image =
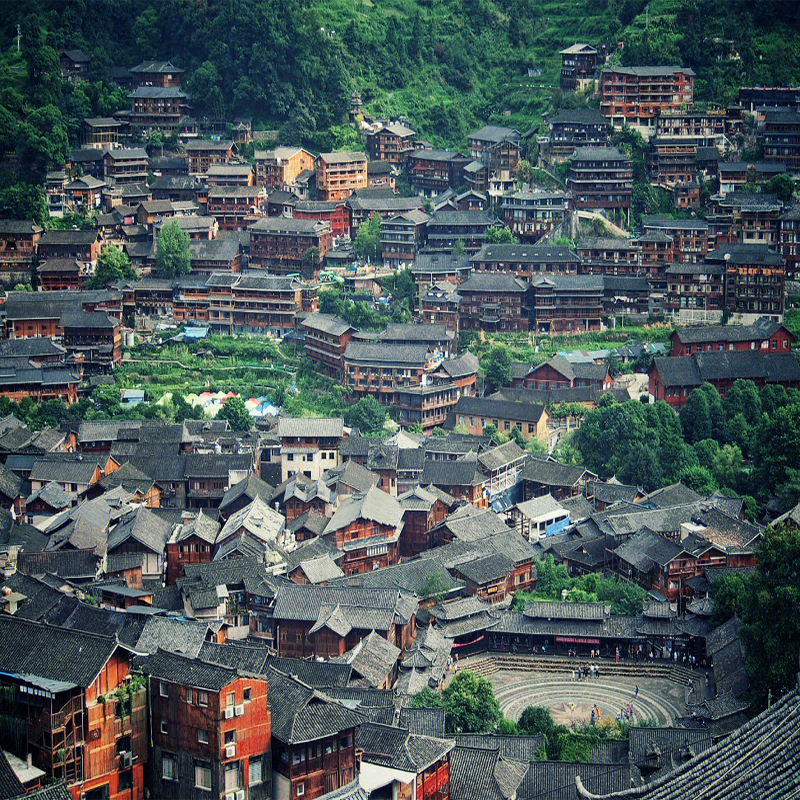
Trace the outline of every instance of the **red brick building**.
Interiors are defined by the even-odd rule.
[[[783,324],[762,318],[750,325],[709,325],[678,328],[670,335],[671,343],[670,356],[689,356],[695,353],[716,351],[749,350],[784,353],[791,351],[792,335]]]
[[[800,388],[800,365],[792,353],[776,353],[747,350],[697,352],[690,356],[678,357],[656,358],[648,371],[649,379],[649,391],[656,401],[663,400],[677,409],[683,406],[692,390],[706,382],[711,383],[723,397],[737,379],[752,380],[759,389],[771,384],[781,385],[787,388]]]

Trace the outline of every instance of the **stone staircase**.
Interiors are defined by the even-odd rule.
[[[691,670],[681,665],[675,665],[664,660],[646,661],[621,660],[619,664],[606,660],[594,660],[547,656],[532,656],[505,654],[484,654],[461,660],[458,665],[459,671],[467,670],[479,676],[486,677],[501,671],[570,674],[578,668],[593,663],[597,665],[603,677],[613,676],[663,678],[685,686],[693,679],[698,687],[703,683],[704,672],[700,670]]]

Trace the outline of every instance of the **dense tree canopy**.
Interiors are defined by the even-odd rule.
[[[156,254],[155,265],[157,274],[163,278],[170,278],[189,273],[191,269],[191,255],[188,234],[180,228],[177,222],[171,221],[163,225],[156,241]]]
[[[235,396],[229,398],[222,406],[217,414],[217,418],[223,420],[227,420],[234,431],[240,432],[249,430],[252,426],[252,419],[241,397]]]
[[[88,289],[103,288],[118,280],[136,278],[136,272],[131,266],[128,257],[124,252],[113,246],[104,246],[98,257],[95,273],[88,282]]]

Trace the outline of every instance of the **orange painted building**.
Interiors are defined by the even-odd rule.
[[[355,191],[359,189],[367,188],[368,184],[367,166],[368,160],[365,153],[357,152],[339,152],[335,153],[321,153],[317,161],[317,187],[319,198],[323,200],[343,200],[347,198]]]

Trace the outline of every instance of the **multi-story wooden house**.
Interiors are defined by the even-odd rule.
[[[488,331],[511,332],[528,330],[528,308],[527,299],[529,284],[524,280],[508,273],[476,273],[459,286],[461,301],[459,312],[459,327],[461,331]]]
[[[537,275],[530,281],[529,312],[536,331],[540,333],[556,333],[600,330],[604,285],[602,276],[588,275]]]
[[[208,190],[207,201],[207,213],[216,219],[220,229],[225,230],[243,230],[265,215],[264,202],[264,191],[261,187],[253,186],[239,186],[226,185],[212,187]]]
[[[306,299],[307,287],[300,281],[287,276],[249,274],[245,275],[223,274],[211,274],[207,280],[208,292],[208,318],[212,331],[229,334],[235,333],[259,333],[263,335],[282,336],[294,328],[294,318],[297,313],[306,310]]]
[[[600,91],[601,97],[600,112],[617,127],[626,122],[647,134],[655,128],[655,122],[659,112],[691,109],[693,104],[694,71],[678,66],[619,66],[602,69]]]
[[[418,149],[409,154],[407,161],[407,171],[411,188],[417,193],[424,197],[435,197],[449,189],[457,189],[463,182],[463,169],[470,160],[455,151],[428,149]]]
[[[119,137],[123,124],[120,120],[112,117],[104,117],[102,118],[84,118],[81,123],[80,136],[81,147],[87,147],[103,149],[114,149],[117,145]]]
[[[204,796],[254,800],[265,800],[271,797],[271,718],[266,680],[230,667],[160,650],[143,660],[142,667],[149,683],[149,709],[152,750],[151,789],[156,796],[175,799]]]
[[[62,315],[59,323],[63,333],[63,341],[67,351],[87,373],[109,372],[121,365],[122,355],[122,334],[120,321],[104,311],[70,311]]]
[[[525,280],[529,280],[536,276],[552,274],[577,275],[581,266],[581,259],[567,247],[555,245],[487,244],[469,259],[475,275],[482,273],[508,273]]]
[[[489,173],[509,172],[514,173],[518,165],[520,157],[521,133],[515,129],[499,126],[488,125],[472,133],[468,137],[470,154],[473,159],[486,165]]]
[[[249,164],[230,164],[217,164],[210,166],[205,175],[206,184],[210,187],[213,186],[254,186],[254,174],[252,168]]]
[[[350,213],[345,201],[299,200],[295,205],[292,214],[293,218],[326,222],[330,224],[333,237],[338,237],[348,235],[350,231]]]
[[[394,267],[411,264],[419,251],[425,245],[427,230],[427,226],[432,219],[429,215],[419,209],[413,209],[384,220],[381,227],[381,241],[382,257],[385,262]]]
[[[361,713],[275,668],[270,665],[266,673],[269,689],[272,741],[272,796],[277,800],[316,800],[327,795],[338,796],[356,796],[361,793],[358,782],[358,763],[355,738],[357,729],[366,719]]]
[[[184,564],[207,563],[211,561],[217,535],[220,529],[220,523],[199,510],[195,516],[189,517],[175,527],[166,545],[166,585],[173,585],[183,574]]]
[[[443,521],[457,505],[458,500],[433,486],[424,487],[418,486],[398,496],[397,500],[402,510],[402,529],[399,542],[400,556],[405,559],[413,558],[428,550],[431,545],[429,533],[436,525]]]
[[[441,281],[418,289],[418,314],[421,322],[427,324],[444,324],[457,338],[459,330],[459,315],[460,295],[458,295],[456,285],[446,281]]]
[[[146,184],[148,175],[148,159],[146,150],[142,148],[119,148],[106,151],[102,155],[103,177],[110,186],[132,184]]]
[[[725,294],[725,309],[734,321],[750,323],[761,317],[767,317],[781,322],[783,318],[785,293],[785,270],[782,256],[764,245],[752,244],[728,244],[708,253],[705,263],[715,265],[724,270]]]
[[[785,264],[787,280],[796,280],[800,273],[800,206],[795,206],[782,213],[780,220],[779,240],[778,247],[779,251],[783,257]]]
[[[566,193],[558,191],[537,191],[519,190],[513,194],[504,196],[499,200],[503,222],[522,242],[534,243],[563,223],[569,211],[569,198]]]
[[[315,160],[313,154],[304,148],[298,147],[279,146],[272,150],[256,150],[254,155],[256,184],[260,186],[290,191],[295,188],[298,177],[302,173],[308,171],[313,172]]]
[[[560,51],[562,58],[562,64],[560,76],[560,86],[563,91],[573,91],[586,88],[593,80],[595,71],[598,64],[598,53],[597,49],[585,43],[577,43]]]
[[[132,77],[132,86],[180,87],[181,83],[181,77],[184,70],[177,67],[169,61],[150,60],[141,62],[129,70]]]
[[[787,171],[796,174],[800,171],[800,109],[791,110],[769,109],[765,112],[763,121],[759,127],[758,140],[764,151],[764,159],[769,162],[775,162],[785,165]]]
[[[399,559],[399,540],[402,527],[402,510],[396,498],[374,486],[365,492],[352,495],[343,500],[335,511],[322,534],[323,538],[334,544],[345,556],[338,562],[345,575],[355,575],[395,564]]]
[[[703,260],[709,249],[709,223],[704,220],[687,218],[673,219],[655,215],[643,217],[642,224],[643,232],[647,234],[658,232],[665,234],[672,239],[672,259],[678,263],[697,263]]]
[[[687,322],[718,322],[721,318],[725,305],[725,268],[721,264],[704,262],[699,264],[685,263],[675,263],[665,268],[666,286],[665,312],[678,315]]]
[[[568,178],[568,187],[572,195],[574,209],[615,212],[626,212],[630,209],[633,180],[632,162],[615,147],[582,147],[576,149],[571,156]]]
[[[192,274],[200,276],[218,273],[240,273],[242,260],[241,246],[238,240],[232,239],[205,239],[190,240],[191,264]]]
[[[316,171],[316,181],[319,198],[323,200],[345,200],[356,190],[368,187],[367,170],[367,154],[358,152],[337,152],[335,153],[321,153],[317,160]]]
[[[416,636],[415,616],[418,605],[417,599],[405,596],[395,589],[374,588],[345,585],[281,584],[276,592],[273,616],[278,655],[303,658],[316,657],[330,658],[343,655],[373,630],[403,651],[408,647]]]
[[[494,217],[486,210],[463,211],[443,208],[434,213],[427,223],[426,234],[427,238],[426,251],[431,252],[451,253],[458,242],[462,243],[464,251],[472,253],[480,249],[486,240],[486,231],[494,223]]]
[[[131,102],[130,124],[146,132],[159,132],[166,135],[174,134],[179,130],[182,120],[190,113],[189,96],[180,87],[148,86],[139,86],[129,93],[129,98]]]
[[[597,111],[589,108],[583,109],[559,109],[548,122],[549,135],[545,150],[548,159],[558,162],[570,157],[575,150],[580,147],[600,147],[608,145],[609,135],[609,127],[608,120]]]
[[[343,359],[345,350],[355,331],[353,327],[340,318],[325,314],[315,313],[307,316],[300,325],[305,332],[305,342],[304,347],[306,356],[317,364],[322,373],[332,378],[340,378],[343,373]]]
[[[233,156],[234,144],[232,140],[211,141],[195,139],[188,142],[186,148],[189,164],[189,175],[205,175],[211,166],[217,165],[228,164]]]
[[[414,151],[415,133],[411,128],[399,122],[376,122],[366,134],[366,146],[371,158],[398,166],[403,165],[410,154]]]
[[[145,793],[145,769],[148,759],[146,690],[130,674],[131,652],[114,637],[40,624],[21,619],[6,612],[0,619],[0,635],[4,644],[0,652],[0,681],[5,699],[4,716],[8,722],[0,733],[0,745],[44,772],[48,780],[65,782],[74,800],[84,797],[103,797],[112,800],[143,800]]]
[[[264,217],[250,226],[250,265],[254,268],[267,270],[273,274],[282,275],[296,274],[314,277],[318,271],[321,260],[332,245],[333,234],[330,223],[326,221],[280,217]],[[316,252],[318,256],[311,259],[311,253]]]
[[[51,259],[62,259],[67,258],[76,259],[88,265],[94,265],[100,253],[102,242],[98,233],[95,229],[77,230],[67,230],[51,229],[42,234],[38,242],[38,254],[40,259],[44,261]]]
[[[37,247],[43,230],[31,220],[5,220],[0,220],[0,279],[9,283],[29,281],[37,252]]]
[[[639,249],[635,240],[616,238],[586,238],[576,244],[576,251],[581,262],[578,267],[580,274],[621,275],[635,275],[640,272],[639,257]]]

